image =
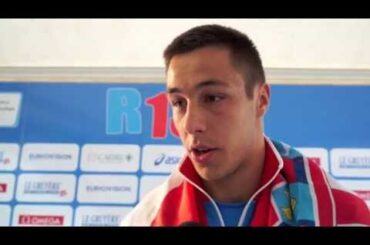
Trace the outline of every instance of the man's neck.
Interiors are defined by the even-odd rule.
[[[251,157],[247,161],[240,165],[238,169],[231,174],[224,178],[220,180],[212,181],[204,181],[205,188],[210,195],[217,201],[225,203],[244,202],[248,201],[251,197],[257,190],[259,187],[264,165],[265,155],[265,141],[262,136],[262,142],[256,143],[256,149],[253,150],[255,154]]]

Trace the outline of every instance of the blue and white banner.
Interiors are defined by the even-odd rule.
[[[185,151],[181,144],[171,118],[171,111],[164,91],[166,85],[159,83],[136,84],[126,83],[32,83],[0,82],[0,226],[116,226],[147,192],[162,182],[171,171],[176,167]],[[271,138],[285,142],[297,148],[303,153],[312,158],[343,185],[356,192],[370,204],[370,115],[367,110],[370,103],[370,86],[334,86],[272,85],[271,105],[265,119],[265,133]]]

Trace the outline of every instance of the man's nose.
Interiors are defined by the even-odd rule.
[[[200,107],[195,104],[188,103],[186,113],[183,119],[183,126],[185,131],[189,134],[195,134],[204,132],[206,129],[206,119],[205,114]]]

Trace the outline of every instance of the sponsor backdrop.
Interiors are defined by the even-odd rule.
[[[170,172],[176,167],[185,151],[181,145],[171,119],[171,111],[164,92],[165,85],[160,83],[137,84],[131,83],[114,84],[100,83],[13,83],[1,82],[0,87],[0,226],[117,226],[120,221],[145,194],[163,181]],[[300,149],[303,153],[312,158],[341,183],[359,194],[370,204],[370,115],[367,110],[370,103],[370,86],[322,86],[272,85],[272,102],[265,121],[265,133],[272,138],[283,141]]]

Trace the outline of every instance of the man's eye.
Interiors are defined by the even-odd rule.
[[[218,95],[207,95],[205,98],[205,102],[209,102],[211,103],[220,101],[225,97]]]
[[[183,100],[173,100],[171,103],[173,107],[184,107],[185,105],[185,101]]]

